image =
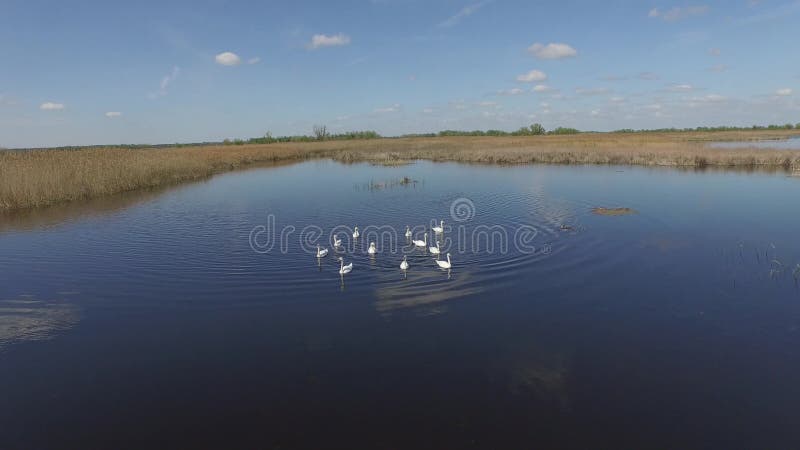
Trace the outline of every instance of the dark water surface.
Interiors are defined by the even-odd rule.
[[[494,166],[422,163],[397,168],[317,162],[225,174],[203,183],[0,218],[0,448],[529,448],[533,447],[614,448],[648,447],[797,448],[800,444],[800,279],[800,179],[777,175],[612,167]],[[407,246],[404,226],[430,227],[432,219],[445,219],[444,244],[452,254],[453,270],[439,270],[430,254]],[[342,280],[334,252],[319,262],[310,251],[318,226],[326,243],[334,227],[358,225],[364,235],[357,243],[348,237],[340,254],[356,268]],[[609,217],[592,214],[594,206],[634,208],[637,214]],[[377,240],[379,254],[368,257],[366,240]],[[406,253],[412,267],[405,276],[397,267]],[[378,238],[367,226],[382,226]]]

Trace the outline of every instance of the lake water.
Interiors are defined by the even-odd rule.
[[[754,148],[778,150],[796,150],[800,149],[800,137],[793,137],[785,139],[766,140],[746,141],[727,141],[713,142],[708,145],[713,148]]]
[[[688,447],[795,448],[800,444],[800,289],[793,273],[800,262],[800,180],[781,174],[683,171],[627,167],[487,166],[421,162],[397,168],[317,161],[224,174],[201,183],[0,217],[0,448],[142,448],[146,447],[291,448],[519,448],[542,446],[593,448]],[[439,270],[432,255],[409,246],[403,234],[409,224],[419,240],[434,219],[446,221],[442,244],[451,254],[452,270]],[[314,254],[317,237],[327,248],[332,231],[344,236],[357,224],[363,237],[318,261]],[[637,213],[615,217],[592,214],[593,207],[629,207]],[[355,268],[341,278],[338,253]],[[379,253],[372,258],[366,251],[368,240],[376,240]],[[404,253],[412,266],[405,275],[398,268]]]

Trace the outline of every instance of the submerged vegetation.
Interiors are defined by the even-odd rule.
[[[540,135],[520,135],[499,136],[489,135],[400,138],[372,138],[373,132],[330,134],[326,131],[320,138],[308,136],[303,142],[294,140],[236,145],[210,145],[147,147],[94,147],[75,149],[52,149],[21,151],[0,151],[0,211],[41,206],[199,179],[221,172],[261,163],[287,162],[315,158],[329,158],[343,162],[364,162],[386,165],[396,165],[418,160],[505,164],[547,163],[552,164],[606,164],[686,167],[757,168],[788,171],[800,169],[800,150],[786,150],[709,148],[706,142],[787,138],[799,134],[793,130],[761,130],[710,132],[588,133],[568,134],[571,130]]]
[[[604,207],[596,207],[592,209],[593,213],[597,215],[608,216],[618,216],[634,214],[637,212],[631,208],[623,207],[608,208]]]

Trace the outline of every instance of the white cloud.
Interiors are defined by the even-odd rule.
[[[547,79],[547,75],[543,72],[539,70],[531,70],[530,72],[517,76],[517,81],[524,82],[539,82],[543,81]]]
[[[259,63],[261,60],[261,58],[259,57],[253,57],[249,59],[248,58],[247,64],[251,65]]]
[[[452,27],[456,25],[461,22],[461,20],[471,15],[490,2],[487,0],[481,2],[469,5],[463,8],[458,12],[454,15],[445,20],[437,25],[440,27]]]
[[[533,90],[531,91],[540,93],[544,92],[548,92],[553,90],[553,88],[547,85],[542,84],[538,84],[531,89]]]
[[[501,90],[497,92],[498,95],[511,96],[520,95],[524,93],[525,92],[523,89],[519,88],[513,88],[511,89],[505,90]]]
[[[717,94],[710,94],[700,97],[693,97],[687,105],[691,108],[718,103],[726,102],[728,99],[727,97]]]
[[[321,48],[347,45],[351,43],[351,38],[343,33],[339,33],[335,35],[315,34],[307,45],[307,49],[314,50]]]
[[[498,103],[493,101],[482,101],[477,103],[477,106],[484,107],[497,107],[498,105]]]
[[[234,53],[230,52],[223,52],[215,56],[215,60],[218,64],[226,66],[235,66],[240,64],[241,60],[239,56]]]
[[[550,43],[546,45],[535,43],[527,49],[528,53],[540,59],[559,59],[573,57],[577,56],[577,52],[574,48],[567,44],[561,43]]]
[[[778,89],[775,93],[776,95],[781,96],[789,96],[793,94],[793,89],[789,88],[781,88],[783,89]]]
[[[614,103],[623,103],[627,100],[623,97],[615,96],[616,97],[611,97],[609,100]]]
[[[601,111],[596,109],[594,110],[592,110],[590,114],[595,117],[600,115],[601,113]]]
[[[166,96],[168,93],[168,88],[171,83],[179,76],[180,70],[178,66],[174,66],[171,72],[167,75],[166,75],[161,79],[159,91],[148,94],[148,98],[153,99],[160,97]]]
[[[711,102],[719,102],[726,101],[727,97],[717,94],[709,94],[702,98],[706,101]]]
[[[697,5],[699,6],[676,7],[663,11],[658,8],[654,8],[649,11],[648,17],[653,18],[660,18],[666,21],[675,21],[691,17],[705,14],[709,11],[709,7],[704,5]]]
[[[401,106],[400,104],[394,104],[392,105],[387,107],[377,108],[373,111],[376,113],[387,113],[396,112],[400,110]]]
[[[106,112],[105,115],[108,118],[114,118],[119,117],[123,114],[121,112],[113,111],[109,111],[111,112]]]
[[[665,89],[670,92],[689,92],[695,90],[696,88],[690,84],[674,84],[670,86]]]
[[[40,108],[41,110],[50,111],[57,111],[65,109],[65,105],[61,103],[47,102],[40,104]]]

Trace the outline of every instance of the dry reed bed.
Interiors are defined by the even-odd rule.
[[[793,132],[762,132],[589,134],[561,136],[413,138],[233,146],[218,146],[148,149],[93,148],[74,150],[41,150],[18,152],[0,152],[0,211],[34,207],[205,178],[213,174],[259,163],[319,158],[330,158],[345,162],[370,162],[388,164],[415,159],[483,163],[513,164],[528,163],[645,165],[655,166],[765,168],[800,170],[800,151],[783,150],[707,148],[705,142],[713,140],[744,140],[788,137]]]

